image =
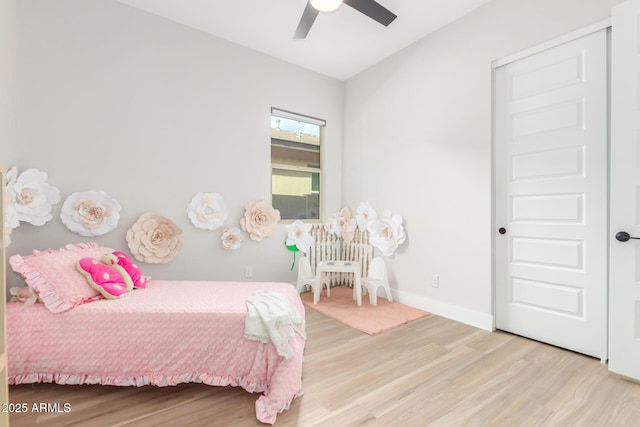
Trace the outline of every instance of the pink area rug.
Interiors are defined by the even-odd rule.
[[[369,294],[363,295],[362,306],[358,307],[356,302],[353,298],[352,289],[345,286],[331,287],[331,297],[326,297],[326,290],[323,290],[318,304],[313,304],[313,292],[306,292],[301,294],[301,298],[305,306],[313,309],[345,324],[370,335],[374,335],[429,315],[427,312],[395,302],[390,302],[383,298],[378,297],[376,306],[372,306],[369,302]]]

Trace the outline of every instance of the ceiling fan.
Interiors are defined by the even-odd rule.
[[[387,26],[394,21],[397,16],[384,7],[375,0],[308,0],[307,4],[300,20],[294,36],[295,39],[305,39],[319,12],[329,12],[337,9],[343,3],[353,8],[383,25]]]

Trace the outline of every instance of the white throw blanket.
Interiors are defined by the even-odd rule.
[[[263,342],[272,342],[276,348],[278,354],[289,359],[293,355],[289,342],[289,338],[293,337],[295,332],[306,339],[304,328],[305,320],[298,312],[291,302],[280,293],[268,290],[262,290],[254,293],[247,298],[247,313],[245,321],[245,335],[247,339]]]

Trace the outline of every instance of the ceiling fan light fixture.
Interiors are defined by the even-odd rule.
[[[321,12],[330,12],[336,10],[342,4],[343,0],[310,0],[311,5],[316,9]]]

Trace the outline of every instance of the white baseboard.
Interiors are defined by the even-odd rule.
[[[472,310],[467,309],[459,306],[407,292],[395,290],[392,290],[394,301],[420,309],[436,315],[444,317],[479,328],[484,330],[491,331],[495,330],[493,315]]]

